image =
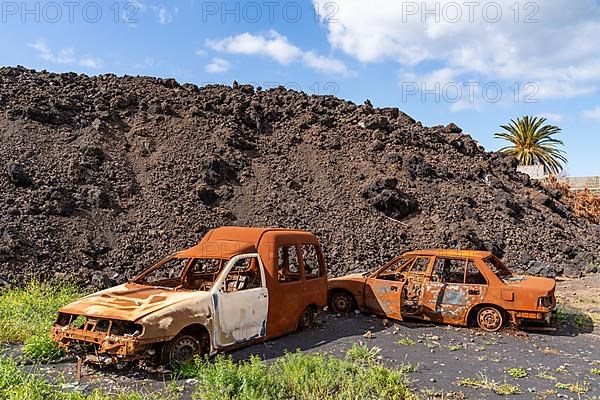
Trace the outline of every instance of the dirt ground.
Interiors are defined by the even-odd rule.
[[[527,399],[600,399],[600,376],[591,371],[600,369],[600,273],[585,278],[558,282],[557,296],[559,300],[558,329],[554,332],[517,332],[507,329],[497,333],[488,333],[473,329],[453,327],[415,321],[396,322],[357,313],[345,317],[325,312],[313,329],[236,351],[231,353],[235,360],[243,360],[253,353],[267,360],[274,360],[286,352],[295,350],[324,352],[341,356],[355,343],[363,343],[380,349],[380,360],[388,366],[407,370],[411,385],[425,399],[490,399],[503,397],[496,392],[506,388],[518,389],[519,393],[508,397]],[[175,393],[185,399],[192,397],[194,380],[174,379],[168,374],[160,371],[150,372],[136,368],[125,369],[85,367],[83,381],[78,385],[75,380],[75,364],[72,359],[55,364],[28,367],[58,381],[68,382],[62,385],[65,390],[91,391],[94,387],[102,387],[114,393],[134,389],[148,393],[159,391]],[[18,355],[19,348],[10,348],[9,352]],[[510,371],[527,376],[514,378]]]

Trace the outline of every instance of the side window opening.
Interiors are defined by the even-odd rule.
[[[305,277],[307,280],[319,278],[322,276],[321,263],[320,264],[319,254],[317,246],[313,245],[307,245],[305,244],[301,246]]]
[[[488,284],[485,278],[479,270],[475,264],[473,260],[469,260],[467,265],[466,278],[465,283],[470,284]]]
[[[435,264],[432,276],[432,280],[436,282],[451,283],[464,283],[464,279],[466,264],[466,260],[462,259],[438,258]]]
[[[417,273],[425,273],[429,264],[431,258],[427,257],[419,257],[415,259],[410,268],[410,272]]]
[[[225,280],[225,288],[226,292],[233,292],[251,289],[258,288],[263,286],[258,260],[254,257],[246,257],[238,260],[230,270]]]
[[[400,276],[401,273],[407,272],[413,262],[414,258],[410,257],[402,257],[393,263],[383,270],[379,272],[377,278],[387,280],[396,280],[401,279]]]
[[[278,252],[278,281],[281,283],[295,282],[300,280],[300,265],[298,259],[297,250],[295,245],[284,245],[279,247]]]

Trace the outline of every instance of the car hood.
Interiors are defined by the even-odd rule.
[[[132,283],[128,283],[89,295],[58,310],[63,313],[99,318],[116,319],[130,321],[135,321],[145,316],[169,306],[193,298],[200,301],[205,297],[210,298],[209,292],[188,291],[177,291],[140,285]]]
[[[542,292],[549,293],[554,291],[556,284],[555,280],[550,278],[537,277],[533,276],[522,275],[518,275],[504,280],[505,283],[513,287],[520,287],[525,289],[529,289],[538,290]]]

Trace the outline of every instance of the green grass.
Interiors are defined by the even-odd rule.
[[[581,395],[587,393],[587,392],[589,388],[589,385],[586,381],[582,384],[578,383],[580,382],[574,383],[563,383],[559,382],[554,386],[558,389],[561,389],[568,390],[575,394]]]
[[[346,352],[346,359],[352,362],[361,362],[369,364],[376,362],[379,357],[379,353],[381,352],[381,348],[375,346],[370,348],[365,344],[355,344]]]
[[[54,385],[42,378],[26,371],[13,360],[8,358],[0,357],[0,399],[5,400],[117,400],[142,400],[146,399],[161,400],[174,399],[174,396],[151,393],[135,393],[109,394],[97,389],[90,394],[84,394],[77,392],[68,392],[63,390],[60,386]]]
[[[508,368],[507,370],[508,374],[512,376],[514,378],[524,378],[528,376],[528,373],[525,368],[518,367],[520,368]]]
[[[522,393],[519,386],[509,384],[505,382],[501,383],[495,381],[489,378],[485,374],[481,373],[479,375],[479,379],[469,378],[465,378],[461,379],[456,383],[458,386],[469,387],[477,389],[481,389],[488,390],[500,395],[513,395]]]
[[[56,310],[81,296],[78,289],[72,285],[55,286],[48,283],[42,283],[33,280],[24,287],[7,289],[0,296],[0,342],[9,343],[25,343],[24,352],[28,357],[38,360],[48,360],[58,357],[60,353],[50,337],[49,331],[56,317]]]
[[[590,370],[591,374],[598,375],[600,375],[600,368],[593,368]]]
[[[416,343],[413,339],[406,337],[408,338],[403,338],[396,341],[396,343],[407,346],[411,346],[416,344]]]
[[[198,382],[193,398],[207,400],[294,399],[319,400],[348,399],[414,399],[415,397],[407,387],[407,380],[405,374],[397,370],[391,370],[378,363],[370,355],[374,352],[356,348],[350,350],[345,358],[341,359],[320,353],[304,354],[300,352],[290,353],[269,364],[254,356],[247,361],[235,362],[229,357],[219,355],[213,360],[197,359],[194,364],[183,367],[179,371],[184,377],[195,378]]]

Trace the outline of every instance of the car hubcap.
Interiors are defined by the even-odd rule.
[[[496,309],[486,308],[479,313],[479,324],[483,329],[491,331],[497,330],[500,326],[502,322],[502,318],[500,314]]]
[[[193,339],[189,338],[182,338],[173,346],[172,353],[172,359],[175,363],[180,364],[190,363],[198,352],[198,348],[197,344]]]
[[[335,311],[341,313],[346,313],[350,311],[351,306],[352,302],[351,300],[347,295],[343,294],[336,294],[333,300],[333,304],[335,308],[334,312]]]

